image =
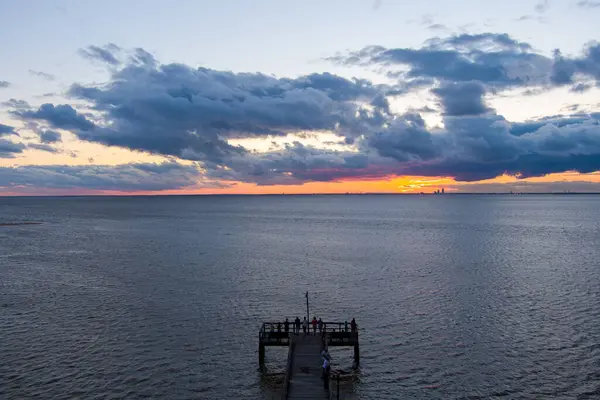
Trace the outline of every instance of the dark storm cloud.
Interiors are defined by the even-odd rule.
[[[0,158],[13,158],[17,153],[22,153],[25,147],[22,143],[16,143],[0,138]]]
[[[549,124],[561,128],[570,125],[574,125],[576,126],[588,122],[597,124],[600,119],[596,114],[587,114],[583,113],[581,114],[574,114],[566,116],[561,115],[544,117],[537,120],[513,123],[510,124],[509,130],[511,134],[518,136],[528,133],[532,133]]]
[[[46,103],[36,110],[15,110],[11,113],[16,117],[26,120],[41,120],[45,121],[55,128],[64,129],[74,129],[82,131],[86,131],[94,129],[95,125],[84,116],[79,113],[71,106],[67,104],[59,105],[56,106],[52,104]]]
[[[375,150],[383,157],[388,157],[394,159],[399,162],[424,161],[432,159],[441,154],[440,137],[434,137],[425,127],[425,123],[419,114],[408,114],[401,118],[397,119],[387,128],[373,133],[366,138],[367,147]]]
[[[6,135],[18,135],[14,128],[14,127],[6,125],[0,123],[0,137]]]
[[[11,86],[9,82],[8,81],[4,81],[0,80],[0,88],[7,88]]]
[[[445,115],[453,116],[470,115],[475,115],[487,112],[489,109],[486,105],[483,98],[486,92],[484,85],[478,82],[463,82],[459,83],[450,83],[444,84],[440,87],[431,91],[441,99],[441,105]]]
[[[28,70],[28,71],[31,75],[39,77],[49,81],[53,81],[55,80],[55,76],[51,74],[45,72],[32,70]]]
[[[340,151],[321,149],[304,145],[298,142],[286,145],[281,149],[271,151],[267,153],[252,153],[239,157],[233,158],[228,165],[229,169],[212,168],[207,171],[207,177],[218,179],[252,182],[262,185],[281,184],[297,184],[309,181],[327,181],[331,170],[346,171],[369,167],[369,160],[367,155],[348,151]],[[342,171],[339,176],[345,176]]]
[[[517,127],[518,135],[514,134],[515,127],[500,116],[489,115],[484,117],[464,117],[460,118],[448,117],[445,122],[446,128],[441,145],[441,156],[434,159],[416,163],[406,163],[400,167],[402,173],[432,176],[451,176],[460,181],[474,181],[493,178],[504,173],[526,177],[537,176],[564,171],[592,172],[600,169],[600,126],[596,117],[592,116],[568,119],[531,122],[529,126],[522,125]]]
[[[49,144],[59,142],[63,139],[60,133],[56,131],[50,130],[39,130],[41,131],[37,132],[40,138],[40,142],[44,144]]]
[[[597,81],[600,81],[600,43],[596,42],[588,44],[585,50],[583,57],[574,59],[575,65],[579,73],[592,77]]]
[[[316,90],[324,93],[331,99],[335,101],[343,101],[365,99],[370,99],[377,95],[381,98],[380,93],[388,88],[381,86],[375,86],[370,81],[362,79],[355,79],[351,80],[326,72],[324,73],[315,73],[295,79],[281,79],[281,83],[292,88],[308,90]]]
[[[569,171],[574,171],[582,173],[588,173],[600,170],[600,152],[592,155],[576,155],[552,156],[536,154],[528,155],[518,155],[514,160],[507,162],[495,162],[486,164],[484,169],[481,163],[474,161],[448,159],[441,163],[428,165],[424,164],[407,170],[413,175],[437,176],[441,175],[452,176],[458,181],[470,182],[491,179],[503,174],[515,175],[524,178],[541,176],[553,173],[559,173]],[[452,169],[453,174],[441,173]]]
[[[113,72],[111,81],[101,86],[73,85],[69,92],[72,97],[87,101],[106,123],[96,124],[68,105],[43,104],[38,110],[14,110],[13,114],[27,120],[35,119],[47,121],[53,128],[70,129],[82,140],[196,160],[222,164],[229,158],[246,153],[246,149],[226,143],[231,138],[280,136],[299,131],[335,130],[341,124],[348,127],[359,107],[355,103],[373,101],[376,106],[387,107],[386,99],[381,95],[388,87],[374,85],[369,81],[358,79],[347,79],[328,73],[312,74],[294,79],[284,78],[280,79],[258,73],[237,73],[200,68],[196,69],[180,64],[159,65],[153,57],[141,49],[136,49],[130,63],[122,69]]]
[[[197,182],[201,177],[197,168],[193,166],[186,166],[172,162],[167,162],[160,164],[143,163],[112,166],[87,165],[83,166],[34,166],[0,167],[0,188],[20,190],[24,190],[28,187],[36,190],[49,189],[80,189],[126,191],[160,190],[177,189],[193,186],[220,186],[217,184]]]
[[[551,81],[558,85],[571,84],[576,83],[575,81],[577,74],[582,75],[588,78],[594,79],[596,83],[600,82],[600,43],[592,42],[587,45],[581,57],[571,58],[564,57],[559,50],[555,50],[554,55],[554,63],[551,76]]]
[[[558,49],[554,51],[554,63],[552,67],[552,72],[550,78],[553,83],[559,85],[568,84],[573,83],[573,76],[576,72],[576,68],[573,60],[563,57],[561,52]]]
[[[442,38],[435,38],[428,41],[420,49],[402,48],[394,48],[390,49],[379,46],[371,46],[347,55],[339,55],[328,59],[337,63],[348,65],[380,65],[389,67],[398,66],[408,67],[408,71],[397,75],[403,79],[416,79],[431,78],[443,81],[458,82],[479,81],[486,84],[501,87],[508,87],[541,82],[551,69],[552,61],[546,57],[534,53],[530,45],[516,40],[506,34],[481,33],[483,34],[464,34]]]
[[[454,177],[458,180],[471,181],[495,177],[504,173],[525,176],[535,176],[572,170],[587,172],[598,168],[600,157],[600,133],[597,114],[578,114],[555,116],[513,124],[486,105],[485,94],[520,86],[546,87],[552,80],[573,86],[582,83],[581,76],[594,77],[599,56],[593,43],[580,58],[565,58],[558,54],[552,59],[534,53],[530,45],[501,34],[484,33],[431,39],[421,49],[389,49],[373,46],[336,60],[348,64],[380,64],[409,67],[407,72],[394,72],[401,83],[394,87],[378,85],[364,79],[348,79],[329,73],[316,73],[296,78],[279,78],[259,73],[238,73],[191,67],[181,64],[162,64],[141,48],[129,53],[125,66],[117,68],[104,53],[96,56],[111,67],[111,79],[103,85],[71,85],[70,97],[87,104],[89,114],[82,114],[69,105],[44,104],[36,109],[15,103],[11,114],[29,123],[44,123],[51,128],[69,130],[81,140],[197,161],[202,168],[201,177],[213,180],[253,182],[262,185],[365,178],[380,178],[393,174]],[[429,129],[419,113],[394,114],[389,105],[389,97],[418,86],[431,86],[443,114],[443,127]],[[338,136],[334,143],[352,145],[352,149],[336,150],[312,147],[298,142],[264,152],[255,152],[234,143],[231,139],[268,138],[293,134],[316,135],[323,131],[332,132]],[[127,52],[113,48],[115,60]],[[42,144],[51,143],[40,135]],[[34,132],[42,132],[41,128],[33,126]]]
[[[426,129],[424,122],[418,114],[407,114],[396,118],[378,131],[374,131],[357,140],[360,153],[311,148],[297,143],[282,150],[244,156],[231,162],[228,169],[208,171],[210,178],[237,180],[262,184],[295,184],[307,181],[324,181],[355,178],[381,178],[391,174],[402,175],[448,176],[460,181],[475,181],[492,178],[506,173],[526,177],[539,176],[554,172],[577,171],[585,173],[600,169],[600,128],[597,116],[584,114],[567,117],[559,117],[522,124],[512,124],[501,116],[489,113],[479,116],[445,117],[445,129],[433,132]]]
[[[389,49],[379,46],[370,46],[358,51],[329,58],[329,60],[346,65],[380,65],[391,69],[391,73],[401,79],[421,79],[425,77],[431,78],[444,82],[457,82],[478,81],[485,85],[500,89],[513,87],[542,86],[550,84],[561,85],[587,82],[575,82],[575,78],[590,80],[600,83],[600,44],[596,42],[588,44],[580,57],[564,57],[559,50],[555,51],[554,57],[550,58],[536,53],[529,44],[518,41],[505,34],[482,33],[484,34],[465,34],[443,38],[435,38],[428,41],[420,49],[400,48]],[[393,67],[409,67],[407,72],[394,72]]]
[[[370,102],[371,106],[375,107],[375,109],[379,110],[384,113],[389,115],[391,114],[390,107],[388,99],[384,96],[380,94],[379,94]]]
[[[525,177],[540,176],[555,172],[576,171],[584,173],[600,170],[600,127],[597,119],[593,116],[543,120],[534,123],[526,129],[522,127],[519,136],[510,131],[517,128],[500,116],[488,113],[484,116],[445,117],[445,129],[437,132],[428,131],[418,115],[405,115],[396,119],[392,124],[359,140],[360,153],[318,149],[305,146],[298,143],[281,150],[241,157],[230,164],[227,170],[212,170],[208,172],[211,178],[252,182],[260,184],[296,184],[308,181],[327,181],[349,179],[373,179],[394,175],[450,176],[459,181],[477,181],[507,174]]]

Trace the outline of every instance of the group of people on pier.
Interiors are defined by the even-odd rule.
[[[291,323],[287,317],[283,323],[279,322],[276,324],[277,328],[277,332],[284,332],[289,334],[291,326],[293,335],[299,335],[301,328],[304,335],[311,335],[311,326],[313,335],[321,334],[327,331],[326,323],[323,322],[321,318],[317,319],[315,316],[310,323],[305,316],[302,322],[298,317],[296,317],[294,321]],[[341,327],[341,324],[337,324],[340,332],[351,332],[357,332],[357,325],[354,317],[349,324],[347,320]],[[271,324],[271,331],[274,331],[274,326]],[[332,332],[336,331],[334,327]]]

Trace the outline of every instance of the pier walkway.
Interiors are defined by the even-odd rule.
[[[330,399],[331,392],[324,388],[324,383],[321,377],[321,351],[324,347],[337,346],[354,346],[354,361],[357,367],[360,361],[358,331],[346,331],[347,323],[335,322],[325,322],[323,330],[315,333],[311,330],[308,335],[301,332],[297,335],[292,332],[281,332],[274,329],[279,323],[271,322],[263,323],[259,336],[259,365],[264,367],[265,353],[265,346],[289,346],[283,397],[290,400],[301,399]],[[332,381],[329,389],[333,388]]]
[[[329,399],[329,391],[324,388],[324,383],[321,377],[321,360],[320,353],[323,347],[321,336],[300,335],[292,337],[292,350],[288,356],[292,358],[288,363],[289,370],[286,373],[286,387],[284,390],[284,399],[294,400],[301,399]]]

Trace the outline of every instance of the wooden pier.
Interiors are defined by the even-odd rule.
[[[358,330],[352,331],[348,322],[323,322],[322,329],[315,332],[311,325],[307,334],[302,333],[302,328],[299,333],[295,334],[292,321],[289,325],[290,332],[285,332],[283,322],[264,322],[259,333],[259,365],[264,368],[265,358],[265,349],[269,346],[289,346],[284,387],[283,399],[330,399],[330,391],[324,388],[324,383],[321,377],[322,369],[321,350],[333,346],[350,346],[354,348],[354,363],[357,368],[360,363],[360,356],[358,334]]]

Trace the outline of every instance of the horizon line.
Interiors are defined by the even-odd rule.
[[[281,197],[286,196],[429,196],[434,197],[476,195],[491,195],[510,196],[533,195],[600,195],[600,192],[461,192],[459,193],[453,192],[441,194],[431,193],[407,193],[385,192],[376,192],[354,193],[350,192],[348,193],[238,193],[201,193],[179,194],[83,194],[79,195],[75,194],[63,195],[46,195],[42,194],[38,195],[4,195],[0,194],[0,198],[62,198],[85,197],[246,197],[250,196],[257,197],[277,196]]]

